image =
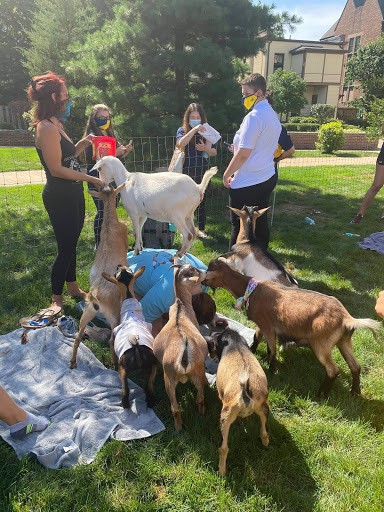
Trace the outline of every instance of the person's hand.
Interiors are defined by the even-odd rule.
[[[206,128],[201,124],[200,124],[191,130],[194,131],[194,133],[200,132],[204,133],[206,130]]]
[[[215,315],[215,316],[211,323],[213,327],[227,328],[228,326],[228,321],[224,318],[218,317],[220,316]]]
[[[133,148],[133,145],[130,143],[125,146],[122,145],[117,148],[116,152],[116,156],[124,156],[131,152]]]
[[[199,143],[195,144],[197,145],[195,146],[198,151],[205,151],[207,152],[208,147],[205,145],[202,139],[200,139]]]
[[[230,188],[230,184],[232,177],[233,176],[226,176],[226,175],[224,172],[223,179],[223,183],[225,187],[226,188]]]
[[[102,181],[102,179],[94,177],[92,181],[92,182],[99,190],[103,189],[106,185],[106,183]]]
[[[376,303],[375,309],[378,315],[384,318],[384,290],[379,293],[379,296]]]
[[[91,133],[84,138],[78,142],[86,147],[91,145],[92,143],[92,139],[93,135]]]

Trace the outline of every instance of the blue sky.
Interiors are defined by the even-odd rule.
[[[310,2],[306,0],[297,0],[294,2],[286,0],[276,0],[272,2],[275,6],[275,12],[280,12],[285,10],[292,14],[295,14],[303,18],[303,23],[297,26],[296,31],[292,33],[291,38],[296,39],[318,40],[333,24],[340,16],[343,10],[347,0],[329,0]],[[261,2],[271,6],[272,1],[265,0]],[[289,39],[289,33],[286,32],[285,37]]]

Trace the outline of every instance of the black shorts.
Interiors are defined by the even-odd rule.
[[[377,159],[377,164],[382,165],[384,165],[384,146],[382,147]]]

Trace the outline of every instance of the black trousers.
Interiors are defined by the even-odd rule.
[[[43,202],[53,228],[57,244],[57,254],[52,266],[51,277],[52,293],[56,295],[61,295],[63,291],[64,283],[76,281],[76,249],[78,240],[84,223],[85,211],[85,203],[83,189],[78,190],[77,185],[71,194],[63,193],[61,194],[48,192],[44,188],[43,195]]]
[[[206,189],[203,200],[195,210],[197,224],[199,230],[204,231],[206,223],[206,195],[207,189]],[[200,184],[205,173],[208,168],[202,167],[183,167],[183,173],[188,175],[196,182],[194,183]]]
[[[260,209],[268,207],[271,194],[275,187],[277,182],[277,175],[275,174],[268,180],[262,183],[247,187],[236,189],[230,189],[229,195],[230,199],[230,206],[238,209],[242,209],[244,205],[249,206],[256,206]],[[257,219],[255,232],[255,236],[257,240],[264,248],[268,248],[269,240],[269,232],[267,212]],[[239,232],[240,224],[239,217],[231,211],[230,216],[232,226],[232,230],[229,245],[229,250],[235,244]]]

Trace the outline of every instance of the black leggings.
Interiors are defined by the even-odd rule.
[[[63,193],[60,195],[56,193],[51,193],[44,190],[42,195],[45,208],[48,213],[54,232],[57,244],[57,254],[52,266],[51,277],[52,293],[55,295],[61,295],[63,291],[64,283],[76,281],[76,247],[84,223],[85,211],[85,203],[83,191],[74,189],[71,194]]]
[[[270,196],[276,185],[277,179],[277,175],[275,174],[268,180],[262,183],[247,187],[236,189],[231,188],[229,192],[230,202],[230,206],[238,209],[242,209],[244,205],[249,206],[256,206],[260,209],[268,207]],[[269,232],[267,212],[257,219],[256,223],[255,236],[257,240],[264,248],[268,248],[269,240]],[[230,214],[232,229],[229,246],[229,250],[235,244],[239,232],[240,224],[239,217],[231,211]]]
[[[206,223],[206,194],[207,190],[206,188],[203,199],[195,211],[198,229],[204,232]],[[208,168],[202,167],[187,167],[189,168],[183,167],[183,174],[187,174],[192,178],[195,183],[200,184],[205,173]]]

